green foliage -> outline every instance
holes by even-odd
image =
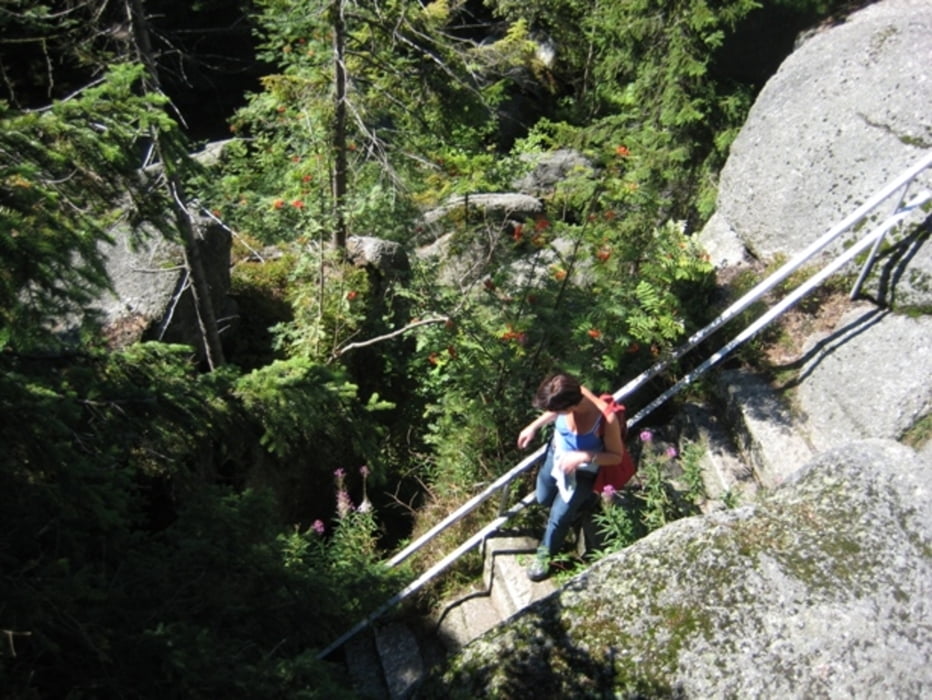
[[[560,49],[554,71],[572,91],[555,118],[577,127],[573,139],[562,138],[562,145],[601,149],[623,145],[632,155],[629,177],[653,203],[628,217],[636,227],[650,229],[663,219],[683,219],[693,228],[710,215],[714,204],[714,184],[730,143],[750,106],[750,91],[741,86],[719,83],[710,75],[709,64],[728,33],[759,4],[753,0],[730,0],[711,8],[705,0],[671,3],[656,0],[594,4],[569,0],[555,0],[537,7],[537,13],[529,18],[532,27],[548,34]],[[525,4],[499,0],[493,4],[510,18],[527,17]]]
[[[625,153],[614,152],[600,160],[605,164],[596,178],[590,169],[568,179],[554,196],[565,219],[529,221],[513,229],[510,238],[494,231],[489,250],[471,253],[475,234],[465,234],[464,256],[474,255],[495,262],[474,271],[475,287],[437,288],[433,271],[424,269],[422,301],[432,313],[450,316],[453,322],[421,330],[410,366],[427,401],[435,405],[426,415],[427,442],[434,447],[433,483],[444,483],[452,489],[498,474],[515,461],[514,436],[528,418],[524,408],[541,377],[557,367],[576,373],[590,386],[607,390],[615,388],[622,377],[633,375],[703,322],[709,306],[704,302],[712,287],[712,266],[694,240],[684,234],[681,226],[668,224],[646,232],[627,232],[621,222],[622,213],[638,194],[625,181]],[[502,406],[523,407],[518,411],[503,411]]]
[[[333,684],[324,665],[314,661],[307,650],[326,645],[358,616],[386,599],[401,581],[378,566],[377,525],[373,511],[354,507],[337,520],[331,535],[311,529],[281,533],[286,499],[263,485],[252,459],[292,474],[302,455],[315,454],[321,478],[305,477],[302,498],[306,523],[315,519],[307,491],[328,492],[334,467],[326,459],[360,459],[346,449],[365,447],[373,432],[350,384],[303,359],[272,365],[264,372],[238,376],[229,368],[199,375],[191,363],[191,348],[150,343],[131,346],[125,352],[42,359],[0,356],[0,507],[5,512],[0,559],[0,614],[4,628],[24,633],[14,638],[16,655],[0,658],[6,690],[15,696],[30,689],[45,697],[64,696],[75,688],[94,687],[96,695],[121,696],[145,687],[164,697],[212,697],[247,693],[298,695]],[[238,471],[255,484],[253,489],[231,488]],[[256,442],[265,430],[267,452],[256,451]],[[331,494],[318,513],[334,512]]]
[[[927,414],[920,418],[911,426],[903,436],[902,441],[906,444],[920,451],[929,441],[932,436],[932,414]]]
[[[695,504],[706,498],[706,494],[701,462],[704,455],[704,451],[701,446],[696,443],[690,443],[681,451],[680,458],[686,490],[685,497],[688,502]]]
[[[639,467],[636,487],[627,489],[621,494],[603,494],[600,510],[593,516],[603,545],[596,556],[602,557],[626,547],[638,539],[672,521],[698,513],[698,504],[706,498],[700,463],[703,452],[699,445],[690,442],[679,454],[672,446],[664,447],[656,443],[652,431],[641,431]]]
[[[600,558],[624,548],[638,540],[646,534],[644,526],[639,521],[635,510],[612,503],[603,502],[601,508],[594,516],[598,534],[604,544],[596,556]]]
[[[722,503],[726,509],[733,509],[738,507],[739,503],[739,497],[737,493],[729,488],[722,496]]]
[[[342,203],[352,231],[377,231],[381,237],[402,240],[407,236],[407,222],[414,218],[413,193],[436,187],[440,197],[460,177],[459,191],[485,182],[496,161],[484,151],[497,131],[495,104],[501,100],[507,69],[531,61],[534,52],[519,23],[492,45],[478,45],[458,38],[452,28],[464,21],[461,5],[392,2],[370,7],[355,6],[345,13],[348,128],[344,143],[336,143],[332,36],[334,20],[330,2],[265,0],[259,3],[261,57],[281,71],[263,78],[263,87],[233,119],[231,129],[246,138],[233,148],[211,198],[233,225],[265,242],[319,234],[332,229],[334,148],[345,150],[350,178],[348,200]]]
[[[353,454],[345,448],[349,444],[358,455],[374,457],[372,427],[368,422],[357,420],[365,414],[366,407],[360,405],[356,396],[356,387],[335,371],[300,357],[272,363],[243,376],[237,382],[233,392],[254,421],[261,426],[260,442],[270,453],[283,460],[299,458],[311,444],[317,452],[328,454]],[[326,428],[339,425],[339,430]]]
[[[352,338],[359,333],[367,318],[367,298],[370,282],[364,268],[341,262],[336,253],[317,250],[315,255],[309,252],[297,259],[288,287],[287,298],[294,318],[272,329],[277,339],[278,347],[290,356],[298,355],[314,358],[319,361],[328,361]]]

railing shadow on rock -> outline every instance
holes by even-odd
[[[895,198],[892,212],[812,276],[789,293],[717,351],[646,405],[627,421],[629,430],[747,341],[859,255],[870,249],[851,294],[856,299],[882,243],[888,233],[922,210],[932,199],[932,191],[926,188],[906,199],[910,187],[921,173],[932,166],[932,150],[911,167],[889,182],[854,211],[733,303],[714,320],[649,368],[613,393],[615,400],[622,402],[756,302],[834,242],[872,216],[876,216],[881,205]],[[349,640],[433,580],[523,510],[534,502],[534,493],[528,494],[507,508],[510,486],[542,458],[546,448],[545,444],[387,560],[386,566],[396,566],[424,547],[440,534],[499,494],[502,504],[500,514],[320,652],[316,658],[325,659]]]

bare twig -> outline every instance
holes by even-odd
[[[265,260],[261,253],[252,247],[243,237],[230,227],[212,212],[202,205],[198,204],[201,211],[207,216],[236,238],[261,262],[265,262]]]
[[[338,357],[353,349],[367,346],[396,337],[408,331],[420,326],[433,323],[445,323],[450,320],[448,316],[437,317],[415,321],[404,326],[389,333],[362,341],[351,343],[341,348],[337,349],[334,353],[334,357]]]
[[[14,636],[31,636],[32,632],[28,631],[23,632],[7,629],[3,629],[2,631],[7,638],[11,656],[16,657],[17,656],[14,644]]]

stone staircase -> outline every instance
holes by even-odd
[[[535,584],[528,580],[525,570],[535,552],[538,540],[525,535],[504,533],[487,539],[483,546],[484,576],[473,588],[442,604],[430,617],[409,616],[379,623],[352,638],[345,646],[344,657],[355,691],[361,698],[400,700],[414,696],[417,686],[431,667],[532,603],[556,591],[557,585],[552,578]],[[815,452],[800,432],[800,423],[795,421],[781,399],[763,379],[743,371],[720,372],[714,397],[709,404],[687,403],[679,408],[675,431],[683,439],[701,443],[704,449],[703,475],[709,499],[706,510],[717,508],[730,498],[738,505],[753,502],[759,492],[779,485],[793,470],[809,461]],[[592,533],[577,529],[577,552],[582,554]]]
[[[784,399],[761,377],[743,370],[732,370],[716,374],[711,403],[687,403],[680,409],[679,422],[682,437],[701,444],[704,449],[704,481],[710,504],[720,503],[730,497],[739,504],[752,502],[760,491],[777,487],[798,468],[810,461],[817,454],[803,432],[805,422],[793,416]]]
[[[506,536],[488,538],[485,543],[483,580],[480,588],[444,606],[437,616],[437,626],[438,636],[447,650],[453,652],[526,607],[556,590],[556,586],[551,579],[535,583],[527,578],[525,571],[535,553],[538,544],[537,540],[525,536]]]
[[[465,591],[443,604],[430,616],[390,621],[358,634],[346,644],[345,661],[356,693],[362,698],[399,700],[413,695],[419,682],[431,666],[534,602],[552,593],[557,587],[552,578],[535,584],[526,577],[525,570],[536,550],[538,540],[525,536],[504,534],[486,539],[483,548],[484,569],[482,579],[473,589]]]

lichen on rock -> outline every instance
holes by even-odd
[[[488,697],[766,697],[857,696],[867,689],[886,697],[919,697],[932,686],[932,628],[928,602],[932,575],[932,527],[925,516],[932,511],[932,469],[913,450],[891,440],[864,440],[824,453],[754,505],[677,521],[598,563],[553,594],[468,646],[422,685],[420,696]]]

